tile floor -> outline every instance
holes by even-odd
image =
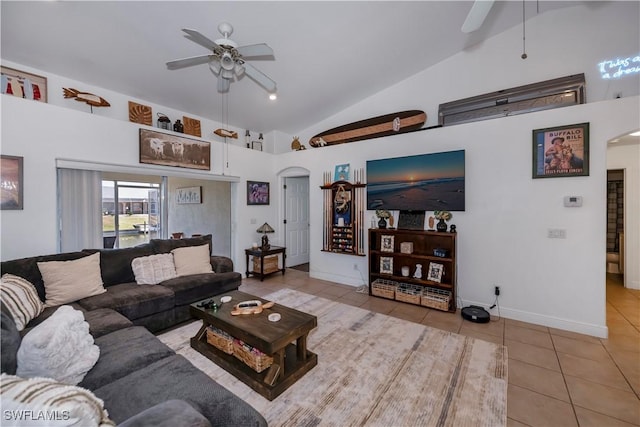
[[[509,357],[508,426],[640,426],[640,291],[625,289],[616,275],[607,276],[607,322],[609,329],[609,339],[603,339],[507,319],[499,319],[486,324],[478,324],[465,321],[459,315],[379,298],[356,292],[356,288],[311,278],[308,273],[288,268],[285,275],[278,274],[270,276],[262,282],[254,278],[244,279],[240,290],[261,296],[282,288],[294,289],[411,321],[473,337],[506,345]]]

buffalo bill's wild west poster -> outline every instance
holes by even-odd
[[[582,123],[566,126],[534,130],[533,135],[533,178],[558,177],[589,176],[589,123]]]

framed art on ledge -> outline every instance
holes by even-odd
[[[533,178],[589,176],[589,122],[571,125],[533,130]]]
[[[196,186],[194,187],[178,188],[176,191],[176,200],[177,204],[198,204],[202,203],[202,186]]]
[[[187,168],[191,169],[210,170],[211,160],[211,150],[209,142],[192,139],[140,128],[140,132],[139,147],[140,163]]]
[[[265,182],[247,181],[247,205],[269,205],[269,183]]]
[[[37,101],[47,103],[47,78],[45,77],[2,66],[0,69],[0,73],[2,77],[2,93],[12,95],[18,97]]]
[[[0,188],[0,197],[1,201],[0,206],[1,210],[23,210],[23,157],[2,155],[0,157],[0,170],[2,186]]]

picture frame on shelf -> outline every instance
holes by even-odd
[[[427,280],[428,280],[440,283],[441,282],[444,271],[444,265],[438,263],[432,262],[429,264],[429,268],[427,274]]]
[[[380,260],[380,274],[393,274],[393,257],[381,257]]]
[[[425,218],[425,211],[420,211],[402,210],[399,212],[398,229],[424,230]]]
[[[252,141],[251,143],[251,147],[253,150],[262,151],[263,151],[263,146],[262,141]]]
[[[267,182],[247,181],[247,205],[270,205],[270,192],[269,183]]]
[[[0,188],[0,210],[23,210],[23,157],[6,155],[0,155],[0,172],[2,185]]]
[[[394,252],[394,236],[392,235],[382,235],[381,238],[381,246],[380,250],[383,252]]]
[[[178,188],[176,191],[176,200],[177,204],[202,204],[202,186],[195,186],[193,187]]]
[[[210,170],[211,162],[211,143],[208,142],[169,134],[141,128],[139,130],[139,163],[204,170]]]
[[[29,99],[39,102],[47,103],[47,78],[42,76],[3,66],[0,66],[0,73],[2,76],[2,93],[22,98]]]
[[[350,177],[350,164],[340,164],[342,165],[337,165],[335,166],[334,177],[334,182],[337,181],[349,181]]]
[[[576,124],[532,130],[533,140],[532,179],[584,176],[589,176],[589,122]]]

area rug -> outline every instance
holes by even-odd
[[[318,355],[318,365],[277,398],[270,402],[190,347],[189,340],[198,330],[200,322],[194,322],[160,335],[160,339],[212,378],[257,409],[272,426],[506,426],[507,352],[506,347],[440,330],[288,289],[283,289],[264,297],[279,303],[318,316],[318,327],[309,334],[308,348]]]

